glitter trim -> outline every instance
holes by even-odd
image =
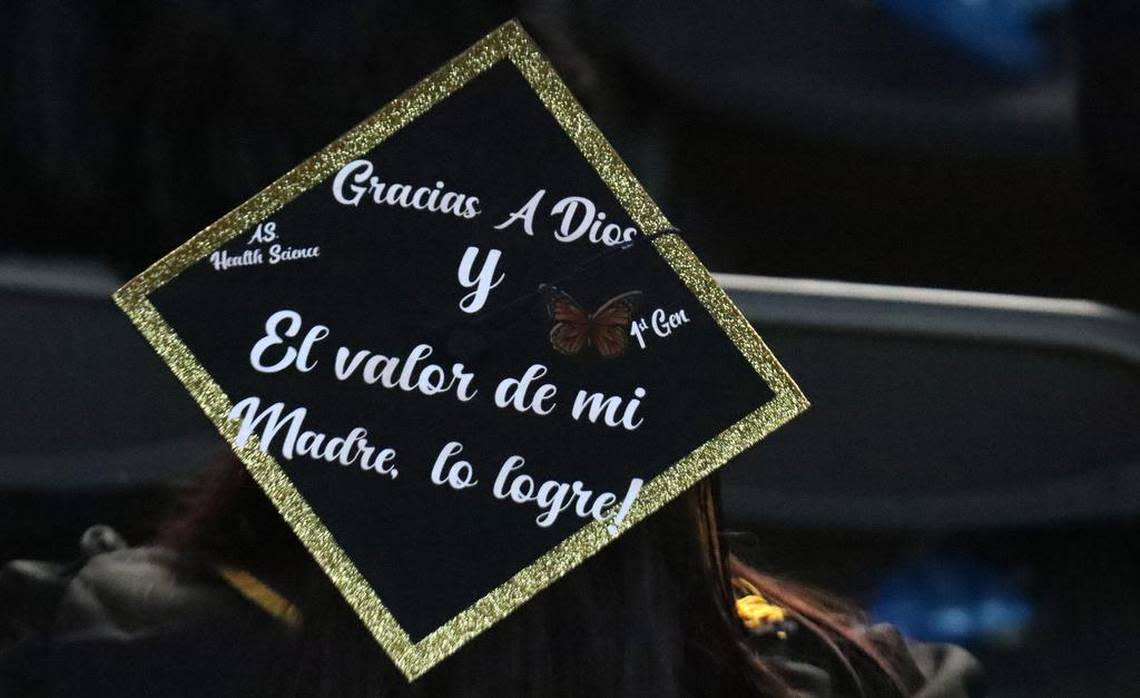
[[[489,68],[506,58],[518,69],[640,229],[647,234],[670,227],[669,222],[581,107],[521,25],[515,20],[507,22],[344,135],[148,268],[114,293],[114,298],[185,386],[374,637],[409,680],[414,680],[616,538],[602,522],[592,521],[420,641],[414,644],[272,456],[261,452],[255,436],[242,448],[233,447],[237,425],[227,419],[232,403],[146,296],[238,235],[262,222],[302,193],[319,184],[345,164],[376,146]],[[677,234],[654,238],[653,245],[773,391],[775,397],[645,484],[617,534],[621,534],[808,407],[806,398],[744,317]]]

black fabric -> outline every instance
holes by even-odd
[[[87,696],[215,698],[262,695],[269,672],[292,641],[286,627],[228,587],[205,560],[154,547],[127,548],[97,527],[94,535],[113,542],[110,550],[85,545],[82,559],[70,566],[28,562],[8,563],[0,573],[0,696],[28,698],[82,698]],[[803,698],[853,698],[859,689],[817,637],[798,630],[787,643],[770,639],[757,642],[757,650]],[[918,698],[968,698],[982,695],[980,666],[967,652],[955,647],[911,643],[903,661]],[[895,629],[876,625],[866,631],[885,644],[900,646]],[[872,686],[862,686],[868,697],[879,695]]]
[[[268,616],[228,587],[206,563],[159,548],[127,548],[103,527],[95,527],[84,538],[102,537],[111,549],[82,545],[83,556],[71,566],[21,560],[7,564],[0,573],[0,695],[4,698],[190,696],[255,695],[260,674],[256,668],[267,663],[287,638],[284,629],[266,620]]]

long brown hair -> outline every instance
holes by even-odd
[[[225,565],[240,565],[278,590],[294,604],[304,619],[297,631],[288,634],[276,661],[250,671],[263,671],[266,696],[507,696],[512,695],[797,696],[783,661],[761,649],[734,614],[732,578],[745,579],[783,609],[817,650],[807,660],[822,666],[845,693],[872,698],[908,695],[908,687],[894,655],[900,648],[873,641],[863,629],[863,618],[844,603],[748,566],[725,548],[718,518],[715,478],[700,483],[413,683],[403,680],[240,465],[232,459],[195,489],[161,528],[157,542]],[[448,581],[425,580],[424,593],[448,593]]]

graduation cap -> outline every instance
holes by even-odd
[[[802,393],[638,183],[518,23],[508,22],[123,286],[114,298],[179,378],[384,650],[411,681],[691,486],[806,408]],[[449,579],[447,595],[432,593],[428,580]]]

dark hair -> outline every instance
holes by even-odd
[[[266,696],[356,696],[517,695],[796,696],[782,662],[763,654],[734,613],[731,578],[744,578],[785,610],[819,652],[811,657],[855,696],[907,696],[907,688],[894,667],[893,648],[874,643],[860,629],[861,618],[842,603],[748,567],[724,549],[717,516],[714,479],[704,481],[643,522],[412,684],[401,676],[241,466],[234,459],[190,495],[180,509],[161,529],[158,543],[188,552],[204,553],[221,564],[241,566],[271,584],[296,606],[304,620],[277,661],[263,667]],[[425,593],[448,593],[448,580],[425,581]]]

